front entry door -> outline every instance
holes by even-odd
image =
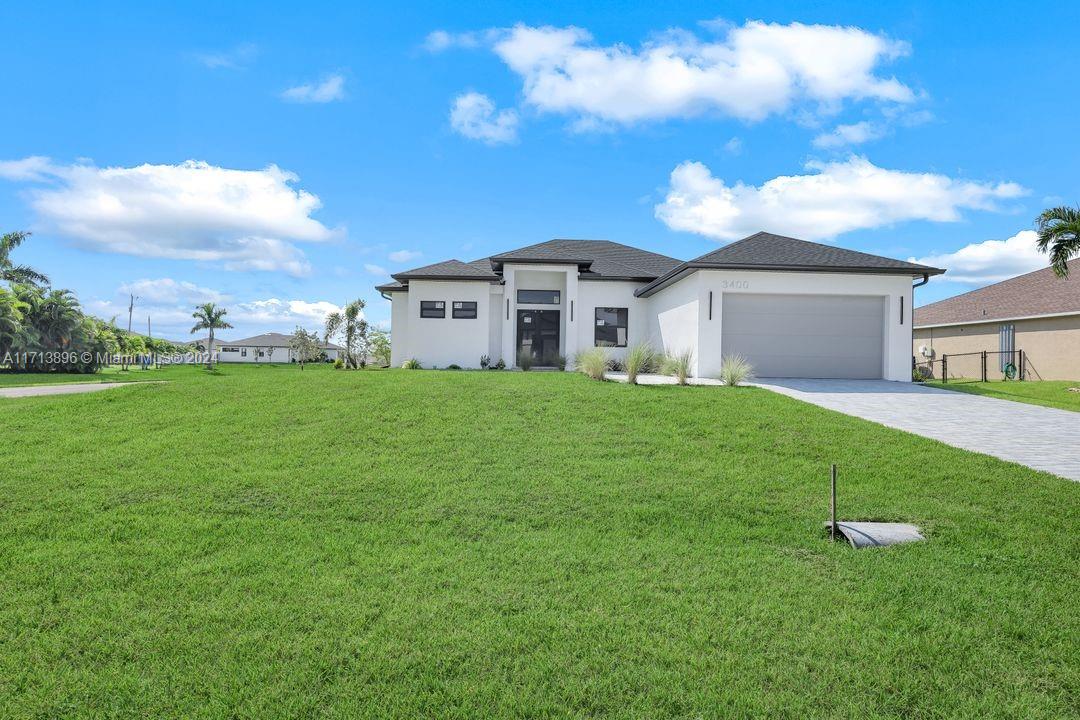
[[[523,352],[529,351],[536,365],[554,365],[559,354],[560,310],[518,310],[517,321],[517,347],[519,355]]]

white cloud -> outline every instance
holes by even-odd
[[[272,298],[265,300],[258,300],[237,304],[235,313],[230,309],[230,315],[248,323],[271,324],[278,327],[287,327],[291,324],[321,324],[329,313],[342,310],[339,306],[327,301],[281,300]]]
[[[60,165],[36,157],[0,164],[0,177],[45,184],[30,191],[30,202],[43,224],[91,249],[138,256],[216,262],[231,270],[280,270],[299,276],[311,270],[301,250],[291,243],[330,240],[336,233],[311,216],[322,204],[316,195],[292,187],[299,177],[272,164],[261,170],[233,170],[191,160],[177,165],[149,165],[100,168],[90,164]]]
[[[578,27],[532,27],[520,24],[502,34],[493,51],[522,79],[525,101],[540,110],[624,124],[677,117],[690,117],[712,112],[752,121],[792,109],[797,103],[808,102],[825,111],[835,110],[846,100],[870,100],[908,104],[916,98],[911,89],[894,78],[878,75],[880,65],[909,53],[909,45],[855,27],[751,22],[730,29],[725,38],[703,41],[692,33],[678,30],[666,32],[636,50],[621,44],[601,46],[594,43],[589,32]]]
[[[887,132],[886,128],[879,124],[868,121],[863,121],[852,124],[840,124],[830,132],[821,134],[814,138],[813,145],[819,148],[834,148],[860,144],[882,138]]]
[[[733,137],[724,144],[724,150],[732,155],[740,155],[742,151],[743,145],[742,140],[738,137]]]
[[[490,98],[480,93],[469,92],[456,97],[450,115],[451,126],[458,133],[468,138],[479,140],[491,145],[510,143],[516,141],[517,135],[518,116],[516,111],[510,109],[498,111]]]
[[[962,283],[982,285],[996,282],[1046,267],[1049,263],[1047,255],[1036,248],[1037,232],[1025,229],[1005,240],[991,240],[967,245],[954,252],[928,255],[920,258],[911,258],[911,261],[947,269],[948,273],[937,279]]]
[[[345,95],[345,77],[340,74],[334,74],[317,83],[308,83],[286,89],[279,95],[284,101],[296,103],[327,103],[344,99]]]
[[[441,29],[430,32],[425,38],[424,47],[428,52],[437,53],[456,47],[465,48],[475,48],[479,46],[481,38],[478,34],[473,32],[453,33]]]
[[[202,287],[188,281],[180,281],[170,278],[161,278],[157,279],[143,279],[123,284],[119,289],[120,293],[126,295],[135,295],[147,303],[158,304],[166,303],[170,304],[181,303],[193,305],[209,302],[221,303],[227,300],[228,296],[213,289]]]
[[[387,270],[379,265],[366,263],[363,266],[366,272],[372,275],[379,276],[385,276],[389,274]]]
[[[47,180],[52,166],[50,159],[43,156],[30,156],[21,160],[5,161],[0,161],[0,178],[16,181],[41,182]]]
[[[388,258],[392,261],[398,263],[408,262],[419,258],[422,256],[422,252],[403,249],[389,253]]]
[[[195,59],[207,68],[214,69],[240,69],[254,61],[258,54],[258,47],[252,43],[242,43],[226,51],[201,52],[195,54]]]
[[[806,165],[811,174],[776,177],[756,187],[738,182],[730,186],[712,175],[708,167],[698,162],[683,162],[672,171],[666,200],[655,207],[655,216],[672,229],[692,232],[721,240],[731,240],[764,230],[812,240],[829,238],[853,230],[874,228],[911,220],[950,222],[961,219],[961,209],[997,210],[997,201],[1019,197],[1027,192],[1020,186],[1011,182],[992,183],[956,180],[940,174],[904,172],[877,167],[864,157],[852,156],[846,160],[828,163],[812,162]]]

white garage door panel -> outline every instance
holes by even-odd
[[[798,377],[875,379],[883,376],[883,297],[861,296],[787,295],[723,294],[722,328],[722,355],[741,355],[751,361],[758,377]]]

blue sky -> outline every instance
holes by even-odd
[[[0,24],[9,29],[0,99],[0,228],[35,231],[16,258],[48,272],[55,286],[72,288],[91,311],[126,321],[126,291],[137,293],[136,327],[152,315],[157,334],[186,338],[191,304],[212,299],[229,307],[237,336],[302,324],[314,329],[327,308],[362,296],[372,322],[388,323],[389,307],[372,288],[389,273],[451,257],[467,260],[555,237],[606,238],[687,259],[762,228],[884,255],[944,262],[951,273],[918,292],[920,305],[1043,265],[1029,238],[1033,218],[1044,206],[1079,202],[1076,54],[1067,34],[1049,31],[1076,26],[1080,11],[1066,3],[986,4],[977,11],[949,3],[646,3],[338,4],[258,3],[3,5]]]

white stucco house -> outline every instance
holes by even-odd
[[[292,336],[279,333],[267,333],[240,340],[230,341],[220,341],[215,339],[215,348],[217,352],[217,361],[225,363],[289,363],[294,360],[290,345]],[[335,360],[342,348],[334,343],[321,343],[320,347],[330,361]]]
[[[761,232],[687,262],[609,241],[553,240],[469,262],[450,260],[392,275],[394,282],[376,287],[391,303],[392,365],[414,357],[425,366],[479,368],[482,355],[514,367],[520,352],[529,352],[537,365],[552,364],[558,355],[571,360],[582,349],[602,345],[617,359],[632,345],[645,342],[665,352],[693,351],[693,375],[703,378],[718,374],[723,356],[739,354],[751,361],[758,377],[869,378],[911,381],[912,291],[941,269]]]

